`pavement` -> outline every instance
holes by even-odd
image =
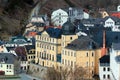
[[[24,73],[22,73],[21,75],[20,73],[21,80],[41,80],[41,79],[34,77],[31,76]]]

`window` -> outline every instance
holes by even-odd
[[[74,57],[76,57],[76,53],[74,53]]]
[[[65,54],[66,56],[66,52],[65,50]]]
[[[72,40],[72,37],[70,37],[70,40]]]
[[[88,51],[86,54],[86,57],[88,57]]]
[[[12,68],[10,64],[9,67],[10,70]]]
[[[73,67],[73,61],[71,61],[71,67]]]
[[[68,59],[68,66],[70,66],[70,61]]]
[[[93,68],[94,64],[92,61],[92,66]]]
[[[69,50],[68,52],[68,57],[69,55]]]
[[[92,51],[92,56],[93,58],[94,54]]]
[[[86,62],[86,67],[88,67],[88,62]]]
[[[108,68],[108,71],[110,71],[110,68]]]
[[[7,64],[7,68],[8,70],[8,66]]]
[[[104,80],[106,76],[104,74],[103,76]]]
[[[30,55],[29,58],[30,60]]]
[[[52,61],[54,61],[54,55],[52,55]]]
[[[110,79],[110,75],[107,75],[107,78]]]
[[[103,70],[104,71],[107,69],[104,67]]]
[[[53,48],[52,50],[54,50],[54,45]]]
[[[62,59],[62,64],[64,64],[64,59]]]

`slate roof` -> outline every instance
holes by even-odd
[[[4,61],[5,61],[5,64],[14,64],[14,62],[16,58],[12,53],[0,53],[0,63]]]
[[[27,61],[27,55],[24,47],[17,47],[16,46],[15,51],[19,59],[21,59],[21,61]]]
[[[112,46],[113,49],[116,50],[120,50],[120,43],[113,43]]]
[[[55,38],[61,38],[62,32],[62,30],[58,28],[47,28],[46,31],[49,35],[50,37]]]
[[[80,38],[76,39],[66,46],[65,48],[74,50],[78,51],[76,50],[89,50],[98,48],[97,43],[96,43],[91,39],[87,36],[81,36]]]
[[[62,34],[67,35],[71,35],[75,34],[76,27],[75,26],[74,24],[73,26],[73,22],[72,24],[70,20],[69,20],[63,24],[62,29]]]
[[[120,42],[120,32],[118,32],[106,31],[106,45],[107,47],[111,47],[112,43],[116,43]],[[92,39],[99,44],[100,47],[102,47],[103,41],[103,31],[99,31],[97,34],[97,31],[95,35],[94,33]]]
[[[99,59],[100,63],[110,63],[110,56],[109,55],[105,55]]]

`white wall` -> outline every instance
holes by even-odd
[[[53,25],[58,26],[60,25],[61,27],[68,19],[68,13],[65,11],[61,9],[57,9],[59,10],[56,10],[52,13],[51,20],[53,24]]]
[[[110,74],[112,73],[109,71],[108,72],[108,67],[110,70],[110,66],[100,66],[100,63],[99,66],[99,74],[100,80],[111,80],[109,79],[108,78],[108,74],[111,78]],[[102,76],[105,75],[105,78]],[[105,71],[103,70],[105,67]]]
[[[117,10],[118,11],[120,11],[120,5],[118,5]]]
[[[21,61],[21,62],[20,66],[24,68],[21,69],[23,70],[27,70],[28,62],[29,61]],[[25,68],[26,66],[26,69]]]
[[[82,14],[84,14],[83,18],[85,19],[89,19],[89,14],[85,12]]]
[[[112,52],[110,54],[110,61],[111,65],[110,63],[111,73],[112,71],[111,77],[117,79],[115,80],[120,80],[120,64],[118,64],[115,60],[116,54],[116,50],[115,52],[112,48]],[[112,80],[114,80],[113,78]],[[114,76],[113,77],[113,75],[114,75]]]
[[[8,64],[3,63],[3,65],[1,62],[0,67],[0,71],[5,71],[5,75],[14,75],[14,65],[13,64]],[[11,65],[11,68],[9,68],[10,65]],[[8,67],[7,69],[7,64],[8,66]]]

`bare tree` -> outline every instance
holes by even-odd
[[[71,68],[66,68],[59,70],[54,69],[56,68],[48,68],[46,75],[45,80],[84,80],[86,75],[87,75],[87,70],[86,70],[82,67],[77,67],[73,69]]]

